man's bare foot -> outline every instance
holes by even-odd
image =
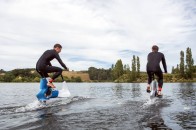
[[[162,96],[162,95],[161,91],[158,91],[157,96]]]
[[[48,86],[52,88],[56,88],[53,84],[53,83],[48,82],[47,85]]]
[[[150,87],[148,84],[146,91],[149,93],[151,92]]]

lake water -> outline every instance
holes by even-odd
[[[196,129],[196,83],[165,83],[163,89],[163,98],[158,98],[150,99],[149,95],[146,91],[146,83],[70,83],[66,83],[71,93],[71,97],[65,98],[57,98],[47,101],[46,105],[40,104],[37,100],[35,95],[39,92],[39,83],[0,83],[0,129],[4,130],[7,129],[19,130],[36,129],[51,130],[49,129],[78,130],[93,130],[97,129],[102,130],[150,130],[155,128],[160,129],[167,130],[171,129],[175,130]],[[54,83],[57,87],[57,89],[61,89],[62,83]]]

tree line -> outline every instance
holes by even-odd
[[[41,77],[36,71],[36,70],[32,68],[33,69],[15,69],[11,71],[7,71],[7,72],[1,69],[0,72],[1,76],[0,74],[0,82],[39,82]],[[65,76],[64,75],[64,79],[68,82],[82,82],[81,78],[79,77],[73,77],[69,78]],[[62,81],[61,77],[59,77],[54,81],[58,82],[62,82]]]
[[[176,65],[178,66],[174,67],[173,65],[172,70],[172,74],[175,74],[177,78],[186,79],[194,79],[192,78],[196,77],[195,75],[196,71],[196,66],[194,66],[194,60],[192,56],[192,53],[191,48],[188,47],[186,50],[186,58],[184,52],[185,51],[180,51],[180,63]]]
[[[133,55],[133,57],[130,63],[131,63],[131,69],[128,63],[123,65],[122,60],[120,59],[114,64],[112,64],[111,68],[107,69],[98,69],[94,67],[89,67],[88,71],[90,79],[96,81],[103,81],[126,82],[132,82],[136,81],[141,78],[140,66],[140,58],[137,56]]]
[[[116,82],[131,82],[136,81],[139,77],[140,79],[140,61],[138,56],[133,55],[133,57],[131,61],[131,69],[129,65],[130,64],[125,64],[124,66],[121,59],[117,60],[116,64],[113,66],[112,67],[112,72],[113,80]]]

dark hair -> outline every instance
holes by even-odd
[[[58,48],[56,47],[61,48],[63,47],[61,45],[57,43],[57,44],[54,45],[54,48]]]
[[[152,48],[153,51],[157,51],[158,53],[159,47],[157,45],[153,45]]]

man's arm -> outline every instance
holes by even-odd
[[[57,52],[56,54],[56,58],[61,65],[64,69],[68,70],[68,69],[64,63],[62,61],[59,55],[58,54]]]
[[[165,73],[167,73],[167,68],[166,61],[164,55],[163,53],[162,62]]]

